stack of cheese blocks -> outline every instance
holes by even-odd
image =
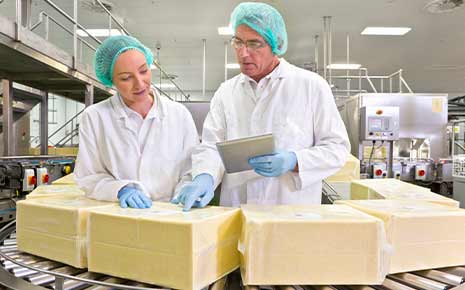
[[[37,189],[27,200],[17,202],[17,234],[18,250],[64,263],[79,268],[87,268],[92,271],[177,289],[201,289],[231,272],[239,267],[239,254],[237,246],[241,228],[240,209],[212,207],[183,212],[181,207],[172,204],[156,203],[149,209],[121,209],[118,203],[104,202],[88,199],[80,194],[75,194],[75,185],[51,185]]]
[[[392,247],[392,253],[390,261],[389,273],[395,273],[428,269],[461,265],[465,264],[465,210],[455,207],[417,200],[407,200],[362,200],[340,201],[336,203],[347,205],[378,218],[384,222],[388,242]]]
[[[249,285],[290,285],[297,284],[304,285],[327,284],[381,284],[388,270],[388,261],[387,244],[382,221],[369,215],[344,205],[284,206],[269,206],[243,205],[242,209],[243,219],[243,228],[239,248],[241,252],[241,271],[244,284]]]
[[[88,199],[82,196],[65,195],[59,196],[55,195],[50,197],[32,198],[17,202],[17,237],[18,249],[22,251],[54,260],[68,264],[78,268],[87,268],[87,220],[90,209],[112,206],[114,204]]]
[[[210,207],[184,212],[180,206],[163,203],[154,203],[151,209],[121,209],[118,204],[89,200],[81,194],[73,194],[74,185],[68,185],[69,193],[63,193],[63,184],[40,188],[30,196],[44,196],[18,202],[17,223],[18,249],[91,271],[177,289],[197,290],[205,287],[240,266],[244,285],[381,284],[386,274],[460,265],[465,264],[465,211],[444,200],[437,204],[437,198],[411,199],[412,193],[405,197],[381,196],[388,199],[341,201],[342,204],[305,206],[263,206],[245,205],[240,209]]]
[[[459,207],[459,202],[435,193],[431,192],[430,189],[395,179],[365,179],[363,180],[352,180],[351,184],[350,195],[351,200],[379,199],[398,200],[422,200],[455,207]]]
[[[118,206],[95,210],[90,213],[89,223],[89,270],[176,289],[202,289],[222,277],[233,271],[239,267],[239,255],[237,248],[241,227],[240,210],[220,207],[211,207],[183,212],[182,207],[165,203],[154,203],[150,209],[123,209]]]

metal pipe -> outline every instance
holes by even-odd
[[[314,56],[315,68],[315,72],[318,73],[319,71],[319,37],[320,36],[316,35],[314,37]]]
[[[388,178],[393,178],[393,157],[394,145],[394,141],[390,140],[392,141],[388,141],[389,147],[387,166],[388,172]]]
[[[227,71],[228,55],[228,42],[226,41],[224,42],[225,46],[225,61],[224,78],[225,82],[227,79],[227,75],[228,75]]]
[[[72,66],[74,70],[75,68],[76,70],[78,61],[77,50],[77,24],[78,18],[77,20],[78,14],[78,0],[74,0],[73,3],[73,62]]]
[[[87,107],[93,104],[94,102],[94,86],[90,84],[86,84],[85,87],[85,107]]]
[[[48,101],[49,97],[48,92],[43,92],[42,94],[42,98],[40,106],[40,129],[39,133],[40,139],[40,151],[41,155],[47,155],[48,153],[48,142],[49,138],[48,133]]]
[[[21,0],[16,0],[16,14],[15,33],[15,41],[20,41],[20,34],[22,19],[22,14],[21,16],[22,10],[22,5]]]
[[[402,69],[400,69],[399,72],[399,93],[402,93]]]
[[[202,82],[202,94],[203,98],[205,98],[206,80],[206,39],[202,39],[203,43],[203,59]]]
[[[349,33],[347,33],[346,42],[346,60],[347,64],[349,64],[350,54],[350,40]],[[347,96],[349,96],[351,87],[350,89],[351,79],[349,78],[347,78],[347,87],[348,93],[347,91]],[[349,70],[346,71],[347,75],[349,75]]]
[[[381,78],[380,81],[380,87],[381,93],[384,93],[384,78]]]
[[[363,70],[359,69],[359,90],[361,93],[362,89],[361,83],[362,79],[362,71]]]
[[[45,38],[48,42],[49,38],[49,17],[47,14],[45,17]]]
[[[3,156],[10,156],[14,155],[14,147],[15,141],[14,143],[13,120],[13,82],[9,80],[4,79],[2,82],[3,94],[3,104],[2,108],[3,112],[3,147],[4,145],[3,152]]]
[[[388,92],[392,93],[392,77],[389,77],[389,85],[390,91]]]
[[[378,92],[375,87],[368,75],[368,71],[367,69],[363,69],[365,70],[365,74],[366,78],[374,92],[377,93],[378,93]]]
[[[328,16],[328,64],[330,65],[328,73],[329,75],[329,84],[331,85],[333,84],[333,80],[332,75],[331,65],[333,61],[333,51],[332,36],[333,32],[332,21],[331,16]]]
[[[323,19],[323,73],[324,71],[323,76],[326,81],[327,79],[327,25],[326,16],[324,16]]]
[[[409,92],[409,93],[413,93],[412,89],[410,87],[402,77],[401,79],[402,83],[403,83]]]

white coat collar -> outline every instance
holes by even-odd
[[[264,77],[270,79],[273,81],[280,78],[284,78],[289,71],[289,63],[283,58],[279,58],[280,63],[278,65],[275,69],[266,76]],[[243,83],[247,81],[252,81],[256,82],[253,79],[246,75],[242,73],[240,75],[240,82]]]
[[[154,104],[147,114],[146,118],[157,118],[155,117],[163,118],[166,114],[166,110],[165,106],[166,106],[163,102],[156,89],[152,87],[151,89],[154,96]],[[121,96],[118,93],[111,97],[111,103],[115,111],[118,118],[122,118],[126,119],[130,113],[134,111],[129,108],[123,101]]]

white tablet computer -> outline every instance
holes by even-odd
[[[270,154],[275,151],[274,139],[272,134],[267,134],[265,135],[261,135],[238,139],[235,139],[217,143],[216,145],[225,167],[227,173],[235,173],[248,170],[252,170],[252,168],[247,161],[252,157],[260,155]]]

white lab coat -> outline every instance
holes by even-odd
[[[153,90],[155,95],[154,105],[144,120],[150,122],[145,140],[139,140],[137,129],[130,123],[121,98],[117,95],[89,107],[85,110],[81,119],[79,131],[79,150],[75,170],[75,178],[77,183],[86,193],[88,197],[100,200],[117,201],[117,193],[124,186],[130,183],[137,184],[153,201],[169,201],[185,182],[190,182],[191,156],[193,149],[198,143],[198,134],[191,115],[184,106],[159,95]]]
[[[347,132],[338,111],[331,91],[326,81],[316,74],[299,68],[280,58],[280,64],[267,77],[265,91],[261,91],[261,98],[256,98],[249,81],[251,79],[241,74],[223,83],[216,92],[211,103],[210,111],[204,123],[201,145],[196,148],[193,155],[193,176],[203,173],[210,173],[215,178],[215,186],[222,182],[220,204],[226,206],[238,206],[245,203],[260,204],[321,204],[322,180],[338,171],[344,164],[350,148]],[[298,161],[299,173],[289,172],[279,177],[263,177],[251,171],[233,174],[225,174],[223,165],[215,145],[217,142],[263,134],[274,133],[276,148],[294,151]],[[261,80],[256,89],[260,89]]]

